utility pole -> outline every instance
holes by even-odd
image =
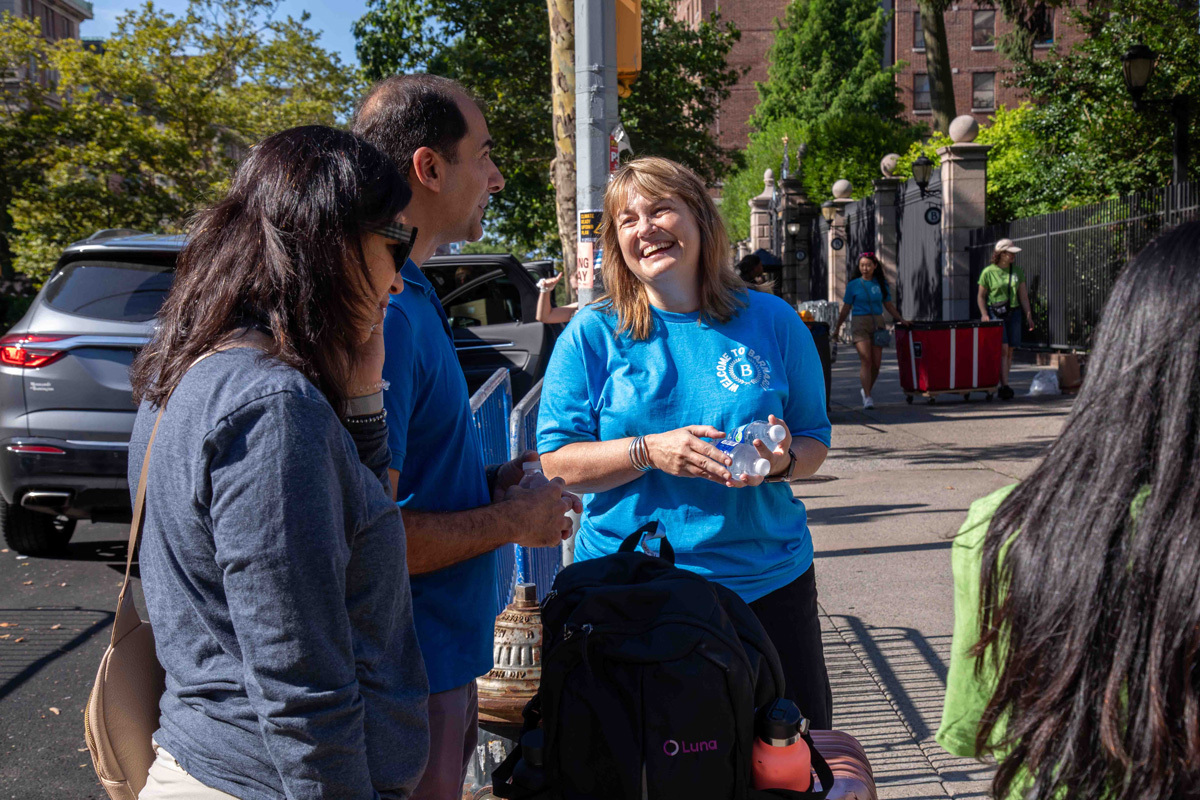
[[[579,298],[581,307],[603,294],[603,282],[599,267],[600,248],[595,233],[600,223],[604,194],[610,172],[610,133],[618,122],[617,43],[615,4],[612,0],[575,0],[575,47],[577,223]]]

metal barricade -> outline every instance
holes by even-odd
[[[507,369],[499,369],[470,397],[470,408],[481,441],[485,464],[503,463],[509,459],[509,445],[508,428],[512,405],[511,377]],[[507,544],[497,549],[497,612],[505,607],[511,598],[517,575],[517,554],[515,545]]]
[[[547,594],[557,573],[561,569],[563,561],[561,545],[538,548],[517,547],[516,581],[537,584],[539,602]],[[542,387],[542,380],[538,380],[513,410],[509,428],[511,457],[515,458],[527,450],[536,450],[536,434]]]

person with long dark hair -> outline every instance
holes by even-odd
[[[1151,800],[1197,797],[1200,776],[1200,468],[1200,222],[1190,222],[1152,241],[1119,276],[1106,304],[1089,361],[1088,374],[1062,432],[1029,478],[975,502],[951,550],[955,577],[955,632],[939,743],[956,755],[994,755],[998,762],[992,795],[1047,800],[1064,797]]]
[[[197,217],[178,260],[174,283],[159,316],[157,333],[132,366],[133,393],[140,405],[129,449],[130,487],[135,487],[149,447],[145,521],[139,563],[159,660],[167,674],[152,769],[140,800],[242,798],[408,797],[428,757],[427,682],[413,623],[403,522],[391,498],[382,375],[382,320],[389,293],[403,290],[397,275],[416,232],[394,222],[412,195],[394,165],[371,145],[347,132],[311,125],[284,131],[257,143],[238,170],[227,196]]]
[[[859,257],[856,267],[856,275],[847,285],[840,314],[834,328],[834,338],[838,338],[843,325],[852,312],[851,333],[853,343],[860,359],[860,394],[864,409],[873,409],[872,391],[881,370],[883,347],[876,337],[879,332],[886,332],[883,314],[885,308],[898,323],[907,324],[892,301],[889,288],[881,265],[874,252],[866,251]]]

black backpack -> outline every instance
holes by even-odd
[[[543,634],[542,677],[539,692],[525,708],[522,734],[542,726],[545,788],[537,792],[509,781],[522,754],[520,745],[493,774],[493,793],[502,798],[562,800],[677,800],[681,798],[740,800],[771,798],[824,798],[833,782],[832,774],[805,734],[824,791],[803,793],[780,790],[759,793],[751,788],[751,752],[756,708],[764,708],[783,695],[784,681],[778,654],[752,610],[733,591],[674,565],[674,551],[665,538],[659,538],[661,558],[635,552],[645,535],[658,531],[654,521],[628,537],[615,554],[570,565],[558,575],[542,606]]]

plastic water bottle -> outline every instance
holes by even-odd
[[[730,473],[736,478],[743,474],[766,477],[770,471],[770,461],[760,456],[757,450],[752,444],[728,438],[714,444],[716,448],[729,455],[732,459],[732,464],[727,467]]]
[[[782,425],[772,424],[763,420],[756,420],[739,427],[727,437],[737,442],[744,442],[751,445],[755,439],[761,439],[767,447],[772,449],[786,438],[787,431]]]
[[[550,481],[543,473],[539,461],[533,462],[524,462],[522,466],[523,470],[523,475],[519,485],[523,488],[529,489],[538,487],[546,484]]]
[[[807,792],[812,786],[811,752],[801,733],[807,733],[808,723],[792,701],[781,698],[760,713],[756,726],[756,736],[752,749],[752,783],[755,790],[784,789],[800,792]]]

